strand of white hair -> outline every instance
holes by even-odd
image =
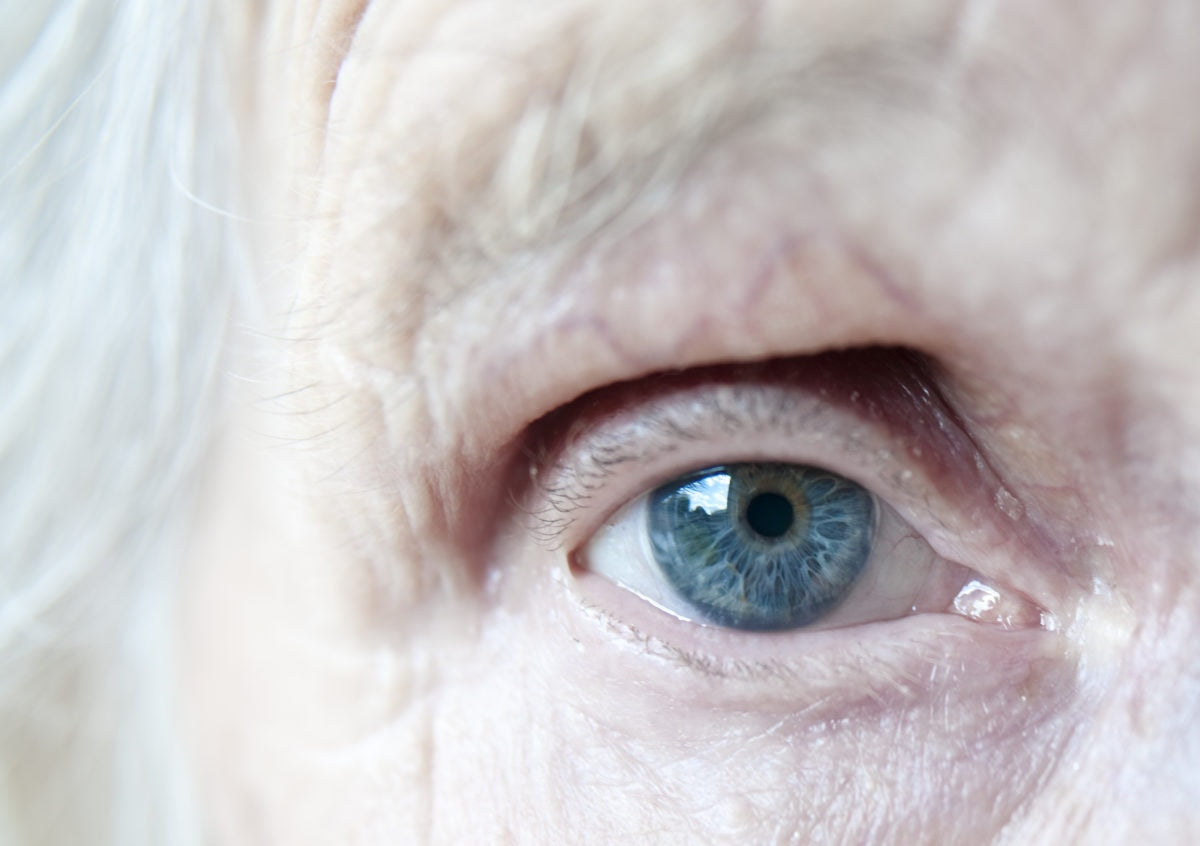
[[[234,135],[222,34],[212,3],[181,0],[21,0],[0,11],[0,410],[0,844],[194,844],[203,838],[179,761],[170,668],[170,596],[188,495],[212,425],[221,346],[232,294],[245,274],[229,217],[214,210],[231,207]]]

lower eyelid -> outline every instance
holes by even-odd
[[[1050,714],[1071,689],[1075,659],[1058,634],[1039,629],[1011,631],[977,625],[954,615],[921,616],[845,628],[765,634],[740,632],[700,626],[671,617],[593,573],[562,582],[566,601],[575,612],[563,621],[583,655],[610,656],[614,643],[622,644],[628,659],[622,662],[622,685],[660,689],[664,695],[719,707],[800,713],[811,722],[869,714],[949,697],[959,700],[1030,692],[1031,678],[1044,685],[1046,698],[1037,708]],[[663,673],[670,666],[684,673]]]

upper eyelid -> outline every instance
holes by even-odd
[[[574,513],[590,504],[592,497],[625,465],[652,463],[685,448],[688,443],[715,440],[724,436],[743,438],[770,430],[784,437],[825,438],[836,437],[845,449],[863,446],[862,424],[852,426],[852,416],[835,412],[826,398],[769,379],[722,382],[712,388],[682,389],[687,401],[675,402],[672,390],[622,413],[601,416],[595,421],[582,421],[566,441],[533,466],[537,507],[531,512],[534,536],[554,549],[574,522]],[[709,463],[726,460],[731,455],[711,455]],[[646,486],[662,479],[644,478],[638,482]],[[677,467],[674,472],[695,468]]]
[[[772,423],[778,426],[784,412],[791,410],[778,403],[769,417],[762,413],[767,409],[731,406],[719,394],[701,393],[688,408],[682,409],[659,402],[640,410],[637,422],[610,419],[599,422],[597,430],[582,438],[584,449],[571,455],[568,460],[550,464],[548,474],[539,469],[539,477],[545,479],[569,479],[576,482],[600,481],[613,473],[624,464],[639,462],[684,443],[717,433],[734,434],[751,426]],[[542,484],[543,493],[552,498],[556,489],[547,481]]]

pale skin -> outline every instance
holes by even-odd
[[[1200,155],[1200,5],[910,2],[280,3],[265,13],[255,44],[266,207],[286,223],[264,243],[264,325],[247,334],[259,339],[221,443],[182,591],[181,695],[202,799],[216,844],[1003,842],[1194,842],[1200,835]],[[736,631],[681,618],[613,582],[592,538],[632,500],[669,477],[719,462],[745,460],[817,463],[868,488],[894,521],[866,585],[822,625],[773,634]],[[616,444],[627,454],[607,464],[596,452]],[[897,576],[922,560],[928,577]]]

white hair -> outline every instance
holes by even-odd
[[[231,206],[236,143],[224,41],[212,0],[25,0],[7,4],[0,18],[0,444],[0,844],[190,844],[203,837],[180,764],[171,679],[171,592],[186,501],[212,426],[220,353],[232,294],[246,273],[231,217],[214,210]]]

